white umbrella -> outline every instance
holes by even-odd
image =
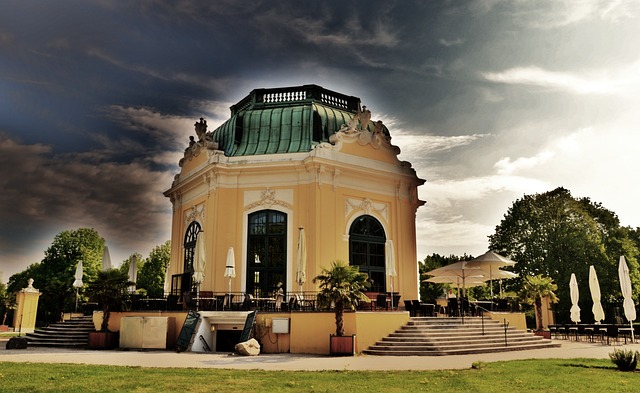
[[[137,256],[135,253],[130,259],[129,269],[128,274],[130,283],[131,282],[135,284],[131,286],[130,287],[130,292],[134,292],[136,288],[135,282],[136,284],[137,280]]]
[[[636,318],[636,312],[635,305],[632,298],[632,288],[629,271],[626,261],[624,256],[620,256],[619,263],[619,269],[618,269],[621,291],[624,298],[623,307],[625,316],[630,323],[631,330],[632,336],[632,342],[634,342],[634,335],[632,323]]]
[[[471,276],[480,277],[485,277],[486,273],[481,269],[477,267],[473,267],[469,266],[467,261],[459,261],[427,272],[426,271],[425,275],[435,276],[456,277],[461,278],[461,286],[463,289],[466,288],[466,278]]]
[[[83,275],[83,262],[79,260],[75,273],[75,277],[74,275],[75,280],[72,285],[76,288],[79,288],[83,286],[83,281],[82,283]]]
[[[299,229],[299,235],[297,252],[296,259],[296,281],[300,287],[300,292],[302,296],[302,286],[306,281],[306,261],[307,257],[306,240],[306,236],[304,230],[301,226]]]
[[[498,269],[501,267],[513,266],[517,263],[490,250],[484,254],[472,260],[467,262],[467,267],[477,267],[488,273],[489,276],[491,297],[493,297],[493,287],[492,282],[493,278],[512,278],[517,276],[515,275],[509,276],[509,275],[501,277],[499,272],[506,272]]]
[[[102,263],[102,270],[105,271],[109,270],[112,266],[108,247],[105,245],[103,250]]]
[[[446,284],[453,284],[460,288],[470,288],[486,284],[486,278],[483,276],[466,276],[464,284],[462,282],[462,278],[457,276],[435,276],[422,281],[425,282],[437,283]]]
[[[601,320],[605,318],[604,312],[601,303],[601,293],[596,271],[592,264],[589,269],[589,286],[591,295],[593,302],[592,311],[594,315],[595,324],[599,324]]]
[[[392,240],[387,240],[385,244],[385,266],[386,274],[392,279],[390,280],[391,286],[391,309],[393,310],[394,306],[393,301],[393,277],[397,276],[394,249]]]
[[[578,286],[576,278],[574,273],[572,272],[569,285],[570,287],[570,296],[572,304],[570,311],[570,318],[573,322],[578,323],[580,322],[580,309],[578,305],[579,295]]]
[[[83,262],[79,261],[77,265],[76,271],[75,274],[75,280],[72,285],[76,288],[76,301],[75,310],[77,311],[78,300],[79,294],[79,290],[83,285],[82,279],[83,277]]]
[[[200,231],[197,235],[195,247],[193,266],[193,275],[192,273],[193,282],[199,285],[204,279],[204,272],[206,263],[205,252],[205,236],[203,231]]]
[[[232,279],[236,277],[235,266],[235,258],[234,251],[233,247],[229,247],[227,255],[224,276],[229,278],[228,290],[229,296],[231,293]],[[231,299],[230,295],[228,299]]]
[[[170,261],[169,261],[165,270],[165,276],[163,289],[166,296],[171,290],[171,278],[169,274],[170,270]]]

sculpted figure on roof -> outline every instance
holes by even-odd
[[[199,139],[199,141],[204,141],[207,135],[206,136],[207,128],[207,124],[205,119],[201,118],[200,117],[200,121],[194,124],[196,133]]]
[[[348,133],[357,131],[366,130],[368,123],[371,118],[371,112],[364,105],[361,110],[358,104],[358,111],[348,123],[343,125],[339,131]]]

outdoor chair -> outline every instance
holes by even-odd
[[[378,294],[376,298],[376,308],[379,309],[383,308],[386,310],[388,310],[387,301],[387,295],[383,293],[379,294]]]
[[[424,311],[425,311],[421,304],[420,304],[419,300],[411,300],[412,305],[414,310],[414,315],[423,317],[426,316]]]
[[[416,310],[413,308],[412,303],[410,300],[404,300],[405,310],[409,312],[410,316],[411,317],[417,316],[416,315]]]
[[[615,340],[616,344],[617,343],[619,334],[618,327],[619,326],[610,325],[606,327],[607,344],[611,343],[610,342],[610,340]]]
[[[449,316],[452,317],[458,317],[460,316],[460,312],[457,298],[449,298],[448,301]]]

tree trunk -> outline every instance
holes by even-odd
[[[536,329],[537,331],[541,331],[543,330],[542,311],[542,298],[538,295],[535,300],[536,326],[537,324]]]
[[[343,315],[344,311],[344,307],[342,302],[337,302],[335,306],[335,313],[336,331],[336,335],[339,336],[343,336],[344,334],[344,320]]]

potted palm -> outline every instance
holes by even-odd
[[[557,286],[550,277],[546,277],[541,275],[529,276],[525,277],[524,285],[520,293],[520,297],[525,303],[534,305],[536,320],[536,329],[534,334],[548,338],[550,338],[550,332],[544,329],[543,323],[542,304],[542,299],[546,297],[549,298],[550,303],[555,303],[558,299],[554,291],[557,291]]]
[[[89,347],[93,349],[112,349],[118,346],[118,333],[109,331],[108,326],[111,311],[118,311],[126,308],[130,299],[129,288],[132,284],[129,280],[128,274],[117,269],[111,269],[98,272],[96,279],[88,284],[87,289],[85,293],[91,301],[96,302],[102,310],[102,319],[101,326],[99,331],[89,333]]]
[[[363,292],[370,287],[367,274],[359,272],[358,266],[351,266],[342,261],[333,261],[329,269],[323,268],[321,274],[312,279],[314,284],[319,284],[319,292],[317,298],[319,306],[328,309],[334,308],[336,329],[335,335],[330,335],[330,355],[355,355],[355,335],[344,336],[344,310],[355,310],[360,302],[370,302],[369,298]]]

